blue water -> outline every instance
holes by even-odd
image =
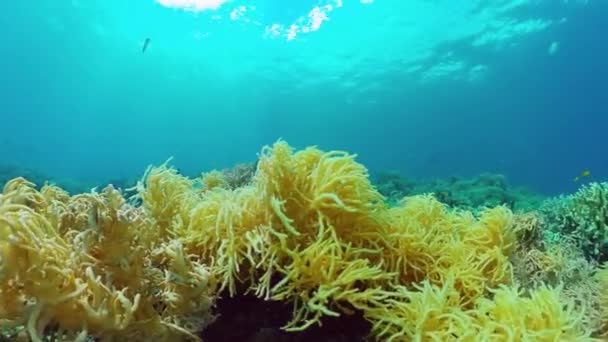
[[[605,179],[608,174],[607,140],[608,124],[608,3],[603,0],[501,0],[491,1],[437,0],[376,0],[368,4],[352,0],[269,0],[227,1],[217,9],[191,10],[167,7],[153,0],[42,0],[34,1],[3,1],[0,7],[0,116],[0,163],[14,163],[39,170],[53,177],[97,182],[140,175],[148,164],[160,164],[173,155],[173,163],[186,173],[194,173],[254,159],[262,146],[283,138],[298,149],[310,145],[353,152],[373,172],[391,168],[409,177],[473,176],[483,172],[505,173],[511,183],[549,194],[574,191],[580,184],[571,180],[585,169],[593,174],[587,181]],[[145,53],[141,52],[144,39],[152,39]]]

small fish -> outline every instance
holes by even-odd
[[[559,48],[559,42],[555,41],[551,43],[548,49],[548,54],[550,55],[554,55],[558,52]]]
[[[578,182],[579,181],[581,177],[589,177],[591,175],[591,171],[587,170],[586,170],[582,172],[580,176],[578,176],[574,177],[574,182]]]
[[[142,51],[143,54],[146,51],[149,44],[151,40],[150,38],[146,38],[143,44]]]

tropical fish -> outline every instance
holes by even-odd
[[[591,175],[591,171],[587,170],[586,170],[582,172],[580,176],[578,176],[574,177],[574,182],[578,182],[579,181],[581,177],[589,177]]]
[[[143,54],[146,50],[151,40],[150,38],[146,38],[143,44],[142,51]]]

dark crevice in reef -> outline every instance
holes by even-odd
[[[369,337],[371,324],[365,320],[360,312],[350,315],[342,314],[339,318],[327,317],[322,320],[322,326],[314,325],[301,332],[286,332],[280,329],[291,319],[293,306],[289,303],[270,301],[265,301],[254,296],[238,296],[231,298],[227,295],[217,301],[215,311],[217,318],[200,335],[205,342],[298,342],[303,341],[338,342],[345,342],[372,341]]]

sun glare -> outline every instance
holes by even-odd
[[[209,9],[212,10],[218,9],[221,5],[227,2],[229,0],[155,0],[160,4],[167,7],[178,8],[186,10],[197,11],[201,11]]]

